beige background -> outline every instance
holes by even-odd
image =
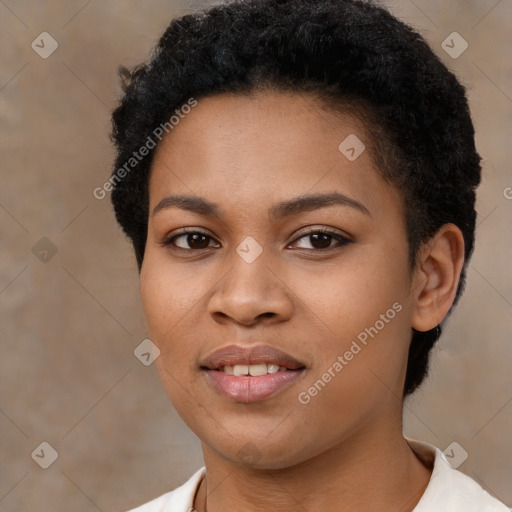
[[[123,511],[182,484],[202,463],[198,441],[176,414],[160,386],[154,366],[145,367],[133,355],[134,348],[146,337],[138,295],[137,273],[131,249],[115,223],[108,198],[98,201],[91,193],[107,179],[114,155],[108,138],[111,111],[120,93],[115,70],[119,64],[133,65],[144,58],[171,18],[202,6],[174,0],[121,1],[6,0],[0,1],[0,104],[1,128],[0,247],[1,374],[0,401],[1,452],[0,511]],[[466,292],[436,349],[429,382],[405,406],[405,432],[444,449],[456,440],[469,454],[460,468],[512,507],[512,282],[510,266],[512,259],[512,199],[511,148],[512,92],[510,54],[512,43],[512,0],[398,0],[387,3],[395,13],[420,30],[447,64],[469,88],[479,149],[485,160],[483,184],[479,190],[477,244],[470,268]],[[469,49],[457,59],[450,58],[440,46],[443,40],[455,30],[469,42]],[[43,30],[49,32],[60,46],[48,59],[41,59],[30,44]],[[59,457],[48,469],[41,469],[30,455],[44,440],[54,447]],[[32,247],[46,236],[58,251],[53,255],[47,241],[40,242],[39,251],[49,250],[46,263],[37,258]]]

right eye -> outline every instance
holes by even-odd
[[[215,240],[205,232],[189,229],[165,239],[161,244],[166,247],[187,251],[195,251],[208,248],[209,246],[209,242]],[[182,239],[188,247],[177,244],[176,241]]]

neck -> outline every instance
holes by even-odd
[[[381,423],[375,431],[362,431],[320,454],[296,465],[279,469],[256,469],[226,460],[203,444],[203,451],[207,473],[196,496],[195,509],[199,512],[218,512],[229,510],[288,512],[337,510],[342,512],[389,511],[411,512],[423,494],[431,475],[431,469],[426,468],[415,455],[396,426],[387,427]]]

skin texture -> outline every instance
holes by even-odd
[[[156,363],[164,388],[179,414],[201,441],[207,473],[193,504],[198,511],[218,512],[227,510],[318,511],[411,511],[420,499],[431,473],[412,452],[402,435],[402,392],[412,328],[428,331],[444,318],[454,298],[463,261],[463,238],[457,226],[446,224],[422,250],[417,268],[410,273],[401,193],[379,177],[371,157],[371,137],[354,115],[326,113],[310,96],[280,92],[261,92],[249,97],[227,94],[205,98],[160,142],[150,176],[150,213],[145,257],[140,275],[141,297],[149,335],[162,352]],[[239,403],[215,392],[199,363],[214,350],[232,344],[248,345],[269,344],[299,359],[307,368],[293,386],[257,403]],[[308,390],[366,328],[372,326],[397,302],[403,307],[322,390],[305,405],[297,399],[299,393]],[[365,205],[369,215],[349,206],[335,205],[297,213],[276,222],[266,213],[273,204],[305,194],[340,192]],[[219,205],[221,218],[210,217],[173,207],[152,211],[163,198],[176,194],[200,196]],[[355,134],[368,148],[354,161],[349,161],[337,147],[349,134]],[[235,250],[250,235],[264,250],[251,264],[244,261]],[[322,228],[349,238],[353,242],[340,246],[335,238],[315,239],[303,233]],[[161,244],[184,228],[196,228],[211,237],[193,240],[185,235],[166,246]]]

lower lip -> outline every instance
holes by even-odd
[[[225,373],[219,370],[206,370],[210,382],[216,391],[225,396],[237,402],[250,403],[260,401],[274,395],[290,386],[298,380],[304,374],[304,369],[299,370],[292,370],[277,372],[255,377],[251,376],[236,376]]]

